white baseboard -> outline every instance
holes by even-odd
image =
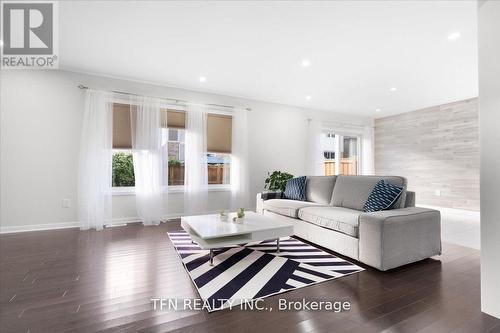
[[[14,233],[23,232],[49,230],[59,229],[76,228],[80,227],[78,222],[60,222],[62,223],[39,224],[33,225],[11,226],[0,226],[0,234]]]
[[[78,228],[81,226],[77,220],[72,222],[65,222],[45,224],[28,225],[14,226],[0,226],[0,234],[5,234],[14,233],[35,231],[52,230],[74,228]],[[111,223],[105,225],[109,227],[114,227],[124,225],[128,223],[136,223],[140,222],[140,218],[136,216],[134,217],[115,218]],[[179,218],[183,216],[187,216],[189,214],[177,213],[165,215],[164,220]],[[218,213],[215,211],[210,211],[202,214],[213,214]]]
[[[80,226],[79,222],[75,221],[71,222],[67,222],[44,224],[29,225],[15,226],[0,226],[0,234],[16,233],[23,232],[37,231],[50,230],[64,229],[75,228],[79,228]],[[140,219],[137,217],[130,217],[126,218],[119,218],[115,219],[110,223],[105,225],[109,227],[123,225],[129,223],[140,222]]]

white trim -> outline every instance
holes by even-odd
[[[334,173],[335,175],[339,175],[340,174],[341,160],[340,154],[341,152],[340,145],[340,141],[343,136],[334,132],[335,138],[335,164]]]
[[[80,225],[78,221],[72,221],[70,222],[51,223],[45,224],[26,225],[20,226],[0,226],[0,234],[6,234],[24,232],[36,231],[53,230],[75,228],[80,228]],[[129,223],[140,223],[141,221],[139,217],[125,217],[121,218],[117,218],[113,219],[111,223],[105,223],[105,227],[110,227],[123,225]],[[165,223],[169,219],[179,218],[183,216],[187,216],[190,214],[176,213],[165,215],[162,219]],[[208,211],[198,215],[214,214],[218,213],[218,211]]]
[[[170,185],[172,186],[168,186],[168,193],[184,193],[184,185]]]
[[[112,196],[122,196],[135,195],[135,187],[112,187]],[[213,185],[208,185],[208,192],[231,192],[231,185],[227,184],[215,184]],[[172,194],[180,193],[184,193],[184,185],[178,185],[176,186],[168,186],[168,193],[174,193]]]
[[[61,222],[63,223],[40,224],[33,225],[15,226],[0,226],[0,234],[4,234],[22,232],[36,231],[49,230],[61,229],[74,228],[79,228],[79,222]]]
[[[138,217],[126,217],[122,218],[117,218],[113,219],[111,223],[105,223],[105,226],[111,226],[129,223],[134,223],[141,222],[140,218]]]
[[[44,224],[27,225],[19,226],[0,226],[0,234],[5,234],[23,232],[37,231],[50,230],[65,229],[72,228],[80,228],[80,223],[77,221],[73,221],[69,222],[52,223]],[[113,219],[111,223],[105,223],[105,226],[110,227],[124,224],[129,223],[140,222],[140,219],[137,217],[128,217],[124,218],[119,218]]]
[[[160,107],[162,110],[162,111],[166,109],[167,110],[172,110],[181,111],[185,112],[186,111],[186,107],[182,105],[180,105],[169,103],[161,103]]]
[[[360,135],[357,135],[357,175],[363,175],[363,158],[364,160],[363,152],[363,148],[364,134]]]
[[[207,106],[207,113],[210,114],[225,115],[229,116],[233,116],[234,112],[234,109],[227,109],[217,108],[216,106],[208,105]]]
[[[112,187],[112,196],[116,196],[131,195],[135,195],[135,187]]]
[[[231,185],[229,184],[215,184],[211,185],[208,185],[208,191],[211,192],[220,192],[231,191]]]

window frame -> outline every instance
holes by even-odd
[[[124,196],[135,195],[135,186],[127,186],[125,187],[112,187],[111,190],[113,196]],[[208,184],[207,187],[208,192],[228,192],[232,190],[231,178],[229,184]],[[163,193],[185,193],[185,185],[167,185],[163,187]],[[224,115],[233,116],[233,112],[212,107],[207,110],[207,113]],[[163,109],[168,109],[182,111],[186,112],[185,106],[181,105],[176,105],[163,103],[159,106]],[[118,103],[133,104],[133,101],[128,100],[127,98],[122,98],[116,97],[112,99],[112,103]],[[112,149],[113,153],[115,151],[123,150],[130,151],[127,149]]]

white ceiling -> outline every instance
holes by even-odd
[[[65,1],[60,4],[60,68],[153,82],[166,85],[324,110],[379,117],[477,96],[477,72],[476,1],[370,1],[302,2],[234,2],[100,1]],[[447,36],[458,31],[461,38],[450,41]],[[310,59],[311,65],[305,68],[300,65],[303,59]],[[199,82],[199,76],[206,76],[206,83]],[[396,87],[397,91],[391,92],[390,87]]]

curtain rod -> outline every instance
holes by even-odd
[[[165,100],[172,101],[176,104],[180,104],[182,103],[187,104],[191,102],[185,100],[179,99],[162,97],[152,96],[147,96],[150,97],[157,98]],[[224,108],[228,108],[233,109],[237,107],[233,106],[219,104],[209,103],[205,105],[211,106]],[[119,91],[112,90],[114,91],[110,91],[114,93],[129,95],[134,96],[141,96],[141,95],[134,93]],[[89,89],[89,87],[81,84],[77,86],[80,89]],[[248,107],[243,109],[246,109],[244,110],[251,111],[251,108]]]

